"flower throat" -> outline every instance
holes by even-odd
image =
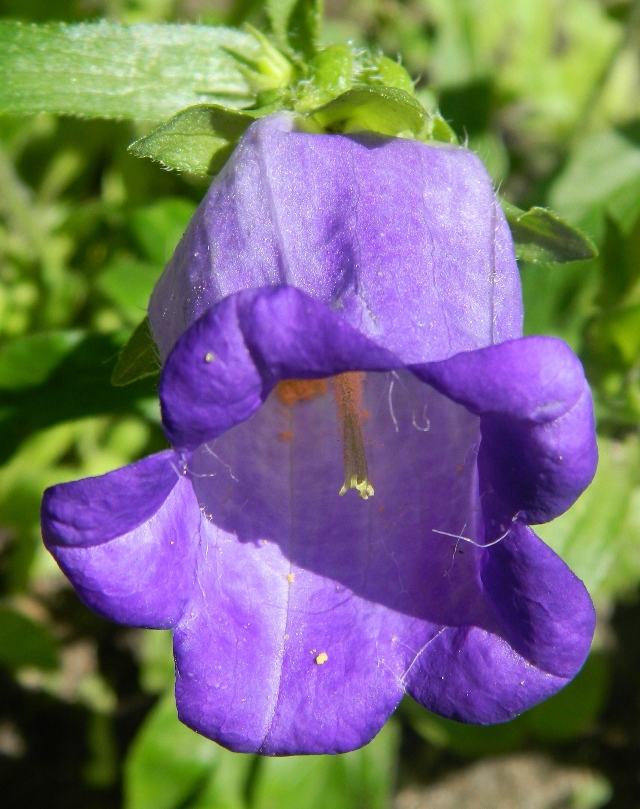
[[[348,372],[327,379],[305,380],[284,380],[277,385],[277,392],[280,402],[289,407],[300,401],[308,401],[326,394],[329,382],[331,382],[337,410],[337,417],[343,445],[344,482],[339,492],[340,497],[350,489],[355,489],[365,501],[375,493],[369,478],[363,431],[364,421],[370,417],[363,405],[363,384],[365,377],[365,372]],[[288,431],[282,435],[288,437],[292,434]]]

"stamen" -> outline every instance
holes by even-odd
[[[363,383],[365,376],[364,372],[349,372],[333,377],[334,393],[336,399],[338,419],[341,426],[343,445],[343,457],[345,480],[338,494],[342,496],[350,489],[355,489],[364,500],[374,495],[374,490],[369,478],[363,432],[363,421],[370,416],[363,408]]]

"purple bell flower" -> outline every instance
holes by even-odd
[[[522,312],[519,278],[509,231],[482,163],[468,151],[370,135],[344,136],[295,132],[293,117],[285,113],[254,123],[207,194],[153,293],[148,315],[164,363],[160,388],[164,428],[173,448],[103,476],[52,487],[45,493],[42,515],[44,541],[86,604],[102,616],[133,626],[174,629],[177,705],[184,723],[233,750],[266,754],[337,753],[360,747],[375,735],[406,692],[437,714],[472,723],[503,722],[559,690],[584,664],[594,629],[594,608],[582,583],[528,526],[552,519],[569,507],[593,477],[597,459],[591,398],[580,363],[565,344],[551,337],[521,337]]]

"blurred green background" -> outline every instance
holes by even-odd
[[[423,807],[640,808],[640,131],[640,3],[619,0],[336,0],[327,3],[326,44],[350,41],[402,58],[426,107],[440,110],[461,138],[484,160],[501,194],[519,206],[546,205],[588,231],[600,249],[599,259],[563,265],[521,264],[527,333],[554,334],[566,339],[583,360],[596,400],[601,459],[595,482],[569,513],[539,531],[586,583],[597,605],[599,621],[593,652],[581,674],[563,693],[507,725],[480,729],[438,719],[408,700],[371,746],[346,756],[273,760],[228,753],[178,724],[172,698],[173,664],[168,633],[127,629],[103,621],[84,609],[40,543],[38,513],[43,488],[54,483],[105,472],[165,446],[152,379],[115,389],[109,381],[118,350],[144,315],[149,293],[207,186],[203,179],[167,172],[126,152],[128,143],[150,130],[150,124],[40,116],[0,119],[0,793],[3,807],[36,809],[221,809],[240,808],[419,809]],[[264,25],[264,11],[257,0],[0,0],[0,17],[30,21],[108,19],[128,23],[169,21]]]

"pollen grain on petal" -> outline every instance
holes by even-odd
[[[315,657],[315,661],[316,665],[322,665],[327,662],[328,658],[328,654],[326,652],[322,652]]]

